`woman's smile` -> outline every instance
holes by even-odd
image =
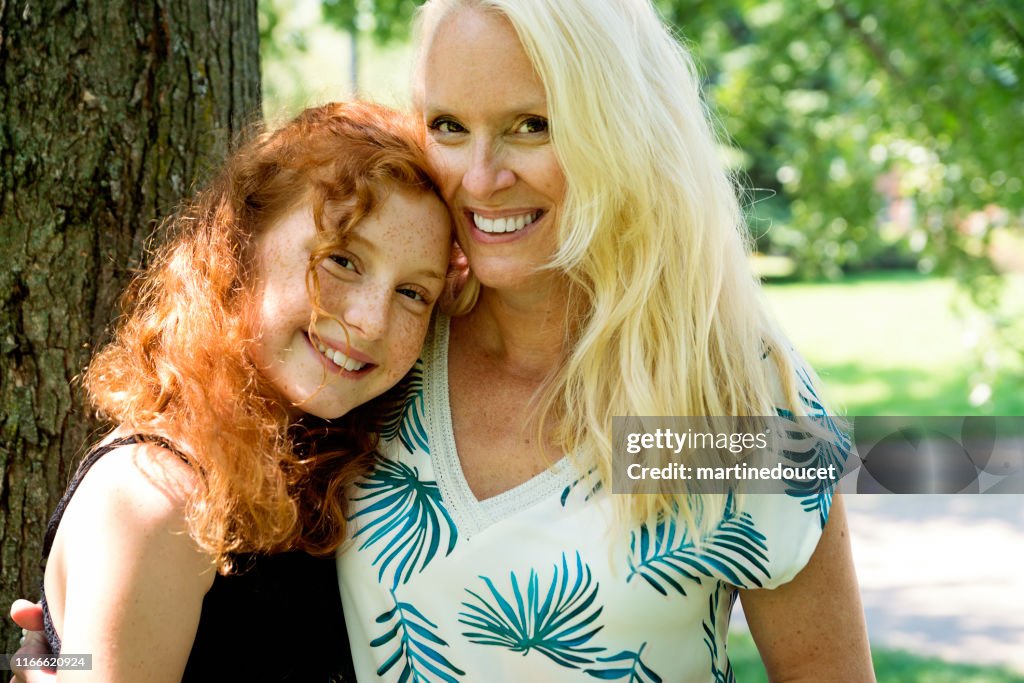
[[[427,150],[446,199],[455,214],[458,240],[481,284],[494,290],[534,289],[547,266],[558,250],[558,216],[566,192],[566,181],[550,138],[546,92],[510,23],[498,14],[457,9],[438,29],[424,57],[423,112],[428,135]]]

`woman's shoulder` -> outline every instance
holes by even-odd
[[[766,487],[755,494],[743,496],[736,519],[745,519],[761,538],[766,561],[766,580],[752,585],[740,584],[742,588],[775,587],[789,581],[806,565],[828,521],[836,488],[854,448],[845,419],[838,415],[823,397],[820,380],[811,365],[790,345],[767,348],[764,357],[772,400],[768,417],[773,421],[773,431],[780,435],[767,463],[769,472],[783,479],[755,483]]]
[[[822,382],[812,365],[784,338],[773,344],[765,346],[762,357],[764,371],[773,403],[772,408],[800,415],[836,414],[835,408],[830,407],[831,402],[827,402]]]

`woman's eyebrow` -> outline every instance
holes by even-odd
[[[518,102],[504,107],[500,110],[488,112],[489,116],[511,117],[525,114],[547,116],[547,102],[541,99]],[[451,107],[443,107],[434,103],[426,103],[422,110],[424,117],[430,119],[442,114],[450,114],[457,117],[458,115],[453,113]]]

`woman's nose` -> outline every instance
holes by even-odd
[[[469,163],[462,178],[462,184],[472,197],[479,199],[487,199],[501,190],[511,187],[515,182],[516,176],[508,164],[508,156],[505,151],[495,146],[491,141],[481,140],[472,147]]]

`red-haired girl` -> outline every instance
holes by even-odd
[[[84,459],[50,524],[46,537],[45,612],[52,652],[91,655],[91,671],[67,673],[74,680],[131,681],[228,680],[325,680],[339,669],[346,649],[333,561],[305,554],[330,554],[344,539],[345,486],[369,469],[380,396],[402,379],[418,357],[434,304],[442,291],[451,248],[450,219],[429,175],[416,127],[401,115],[371,104],[347,103],[311,108],[277,131],[260,136],[233,155],[213,185],[168,223],[173,235],[130,288],[114,340],[94,358],[84,378],[92,404],[115,427]],[[290,642],[285,625],[295,619],[314,625]]]

